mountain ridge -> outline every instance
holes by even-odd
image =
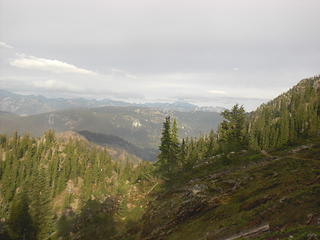
[[[16,114],[25,116],[38,114],[62,110],[77,108],[94,108],[107,106],[128,107],[143,107],[150,108],[163,111],[183,111],[197,111],[216,112],[220,112],[225,109],[222,107],[211,107],[207,106],[201,107],[194,104],[183,101],[176,101],[171,103],[167,102],[162,103],[162,102],[133,103],[122,101],[107,99],[101,99],[101,100],[85,98],[48,98],[41,95],[23,95],[14,93],[4,90],[0,90],[0,111],[4,111],[11,112]]]

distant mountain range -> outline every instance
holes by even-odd
[[[146,107],[156,109],[164,111],[179,111],[186,112],[197,111],[216,112],[220,112],[225,109],[221,107],[200,107],[196,105],[186,102],[181,101],[170,103],[163,103],[159,102],[153,103],[146,103],[140,104],[132,103],[121,101],[116,101],[109,99],[95,100],[97,99],[75,98],[48,98],[43,96],[29,95],[23,95],[14,93],[4,90],[0,90],[0,111],[4,111],[13,113],[19,115],[25,116],[56,111],[77,108],[94,108],[108,106],[123,106]]]
[[[110,145],[116,147],[122,147],[129,152],[147,160],[154,160],[160,140],[162,123],[167,115],[171,115],[177,119],[180,137],[194,137],[204,133],[208,132],[212,129],[216,129],[222,118],[218,112],[191,111],[184,112],[178,111],[173,111],[169,113],[167,111],[144,107],[124,106],[106,106],[97,108],[77,108],[33,115],[29,116],[21,116],[6,112],[0,112],[0,133],[12,134],[15,130],[22,134],[26,132],[34,136],[40,136],[49,129],[53,129],[56,132],[75,131],[83,135],[91,141],[103,145]]]

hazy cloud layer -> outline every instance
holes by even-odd
[[[54,73],[74,73],[92,75],[96,75],[96,73],[92,72],[92,71],[77,67],[71,64],[66,63],[58,60],[53,60],[31,56],[26,56],[22,54],[22,55],[17,56],[19,57],[15,59],[11,61],[10,60],[10,65],[16,67],[25,69],[34,70],[46,71]]]
[[[320,73],[320,30],[318,24],[320,20],[320,2],[316,0],[209,0],[135,0],[112,0],[108,1],[92,0],[77,1],[73,0],[0,0],[0,87],[21,92],[30,92],[55,95],[72,95],[120,98],[132,101],[169,100],[181,99],[192,101],[199,104],[228,105],[238,102],[252,109],[258,104],[283,92],[303,78]]]
[[[8,49],[12,48],[13,48],[13,47],[3,42],[0,42],[0,48],[10,48]]]

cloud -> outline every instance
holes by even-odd
[[[54,73],[73,73],[89,75],[96,75],[98,74],[94,72],[89,70],[77,67],[74,65],[63,62],[58,60],[54,60],[42,58],[40,58],[32,56],[27,56],[19,54],[17,59],[12,60],[10,61],[10,65],[23,69],[36,70],[46,71]]]
[[[125,71],[118,69],[114,68],[112,69],[111,70],[112,74],[114,75],[118,75],[123,76],[127,78],[133,79],[137,79],[137,76],[136,76]]]
[[[5,48],[12,49],[13,47],[12,46],[5,43],[6,42],[1,42],[0,40],[0,48]]]
[[[208,92],[212,94],[226,94],[226,92],[221,90],[209,90]]]
[[[32,83],[34,87],[49,90],[59,90],[75,92],[80,92],[84,91],[84,89],[75,85],[60,81],[54,80],[47,80],[45,81],[33,81]]]

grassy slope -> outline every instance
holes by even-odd
[[[263,224],[269,223],[271,232],[258,235],[255,239],[286,239],[290,236],[294,239],[302,239],[311,233],[320,235],[320,139],[312,139],[312,148],[294,151],[297,147],[267,154],[255,153],[237,153],[209,160],[207,164],[198,167],[189,174],[185,173],[179,177],[178,181],[154,200],[145,215],[142,232],[138,239],[160,239],[177,240],[224,239],[240,232],[254,228]]]

